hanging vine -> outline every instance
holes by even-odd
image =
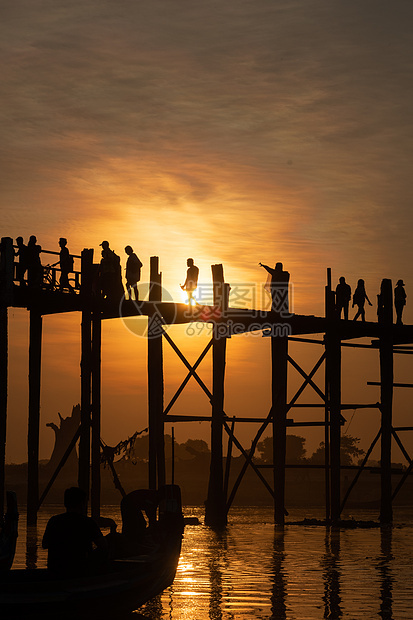
[[[120,441],[116,446],[109,446],[101,439],[101,463],[105,466],[113,466],[114,460],[116,456],[121,456],[127,459],[131,459],[137,438],[141,435],[148,432],[148,427],[140,431],[137,431],[130,437],[125,440]]]

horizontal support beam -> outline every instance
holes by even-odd
[[[380,408],[380,404],[381,403],[377,402],[376,403],[366,404],[342,404],[340,407],[341,410],[346,410],[363,409]]]
[[[293,423],[288,426],[301,427],[325,427],[326,425],[327,424],[323,421],[311,422],[306,422],[302,421],[296,422],[294,421]],[[343,426],[344,422],[344,421],[340,422]]]
[[[325,464],[316,464],[304,463],[302,464],[286,464],[286,468],[297,469],[325,469]],[[377,474],[381,473],[381,469],[377,467],[369,466],[365,466],[364,469],[365,470],[372,474]],[[255,463],[256,469],[273,469],[275,465],[271,464],[261,464]],[[357,465],[341,465],[340,470],[358,470],[361,468]],[[405,474],[406,470],[392,468],[391,473],[397,475]],[[413,474],[413,471],[410,473]]]
[[[413,384],[407,383],[392,383],[393,387],[394,387],[413,388]],[[367,385],[380,386],[381,386],[381,382],[367,381]]]
[[[213,421],[211,416],[201,416],[181,415],[177,415],[169,414],[163,418],[165,422],[199,422],[204,421],[209,422]],[[244,423],[261,423],[268,422],[268,418],[242,417],[231,417],[224,416],[224,418],[227,422],[232,421]],[[287,425],[292,426],[295,422],[292,420],[287,420]]]
[[[289,409],[296,408],[325,408],[325,403],[306,404],[302,404],[296,403],[295,404],[289,405],[288,406]]]
[[[370,404],[341,404],[340,407],[341,410],[349,410],[367,408],[379,408],[381,404],[377,402]],[[324,403],[320,404],[319,402],[315,404],[294,404],[289,406],[289,409],[296,408],[322,408],[324,409],[326,405]]]
[[[211,422],[213,417],[209,416],[175,415],[169,414],[164,417],[164,421],[173,423],[177,422]],[[287,427],[325,427],[325,421],[317,421],[313,422],[309,421],[295,421],[291,419],[287,419],[286,422]],[[230,421],[234,421],[238,423],[263,423],[268,422],[268,418],[242,417],[224,417],[225,420]],[[342,420],[342,425],[346,422]]]
[[[393,348],[399,345],[408,345],[413,343],[412,334],[412,326],[405,325],[401,326],[391,325],[389,327],[392,332]],[[379,348],[380,344],[380,340],[372,340],[371,345],[376,348]]]
[[[299,342],[313,344],[319,344],[324,346],[325,344],[324,340],[313,339],[307,338],[302,338],[293,336],[289,336],[289,341],[292,342]]]
[[[319,344],[325,346],[325,341],[323,340],[296,337],[294,336],[290,336],[288,341],[294,342],[298,342],[314,344]],[[374,346],[365,344],[355,343],[342,342],[341,345],[343,347],[351,348],[374,349],[375,351],[376,347]]]

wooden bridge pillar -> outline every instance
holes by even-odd
[[[8,311],[7,306],[0,304],[0,520],[4,514],[5,498],[5,461],[6,441],[7,419],[8,378]]]
[[[271,337],[272,391],[272,416],[273,438],[273,476],[274,498],[274,523],[282,526],[285,521],[285,480],[286,458],[286,427],[287,405],[287,379],[288,357],[288,336],[283,333],[278,334],[276,321],[278,317],[286,317],[289,313],[289,301],[288,290],[290,274],[282,269],[282,263],[277,263],[276,271],[277,275],[272,277],[271,286],[273,302],[272,309],[275,313],[275,320],[273,326],[273,333]]]
[[[29,343],[29,403],[28,426],[28,461],[27,484],[27,525],[36,525],[39,496],[38,467],[39,457],[40,404],[41,370],[42,330],[42,317],[38,309],[32,308],[30,312]]]
[[[92,384],[91,423],[91,515],[95,518],[100,516],[101,475],[100,474],[100,448],[101,426],[101,318],[99,310],[94,309],[92,316],[92,347],[91,354],[92,358],[91,362]]]
[[[148,330],[147,334],[148,344],[148,404],[149,426],[149,487],[154,490],[165,484],[164,422],[163,420],[164,400],[163,355],[163,344],[162,340],[163,328],[161,317],[154,312],[148,319]],[[159,258],[154,256],[150,258],[150,278],[149,301],[162,302],[162,275],[159,271]]]
[[[393,299],[392,280],[383,278],[381,285],[381,290],[378,299],[378,319],[383,328],[379,339],[380,372],[381,412],[381,491],[380,522],[388,525],[393,520],[392,507],[391,453],[392,429],[393,374],[393,345],[392,334],[393,312]]]
[[[272,381],[272,409],[273,431],[273,466],[274,504],[274,522],[279,525],[283,525],[285,521],[285,476],[286,454],[286,423],[287,401],[287,377],[288,355],[288,336],[271,336]]]
[[[340,517],[341,491],[341,463],[340,459],[341,441],[341,342],[338,327],[335,323],[335,295],[331,288],[331,269],[328,269],[325,302],[326,317],[329,321],[325,336],[325,349],[326,353],[325,368],[326,427],[325,455],[326,461],[326,520],[331,519],[335,523]]]
[[[89,498],[91,451],[90,440],[91,434],[90,430],[91,424],[91,384],[92,362],[92,336],[91,332],[92,324],[92,297],[93,275],[93,249],[83,249],[81,255],[81,288],[80,292],[82,303],[81,348],[81,431],[79,443],[79,460],[78,483],[79,487],[83,489]]]
[[[8,389],[8,307],[12,302],[12,298],[14,267],[14,259],[13,240],[8,237],[1,238],[0,253],[0,519],[4,513],[5,499],[5,462],[7,417]]]
[[[331,519],[335,523],[340,517],[341,489],[340,457],[341,441],[341,344],[339,335],[333,329],[329,329],[325,335],[326,367],[326,386],[325,393],[328,412],[329,436],[329,459],[330,481]]]
[[[227,523],[226,500],[224,493],[223,464],[223,431],[224,409],[224,387],[226,356],[226,336],[220,332],[219,317],[213,328],[213,342],[212,346],[213,368],[212,411],[211,434],[211,451],[210,474],[208,488],[208,494],[205,512],[205,524],[217,528],[225,527]],[[214,306],[221,315],[225,314],[228,305],[229,287],[224,281],[223,265],[212,265]]]

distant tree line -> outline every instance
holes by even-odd
[[[325,445],[322,441],[312,455],[307,456],[304,437],[292,434],[288,434],[286,438],[286,464],[309,464],[320,465],[324,464]],[[189,439],[182,443],[174,441],[174,458],[178,461],[184,461],[207,456],[210,452],[207,442],[200,439]],[[149,435],[145,434],[136,437],[133,442],[121,442],[128,448],[123,451],[117,449],[117,453],[122,459],[135,463],[148,461],[149,447]],[[341,448],[340,459],[342,465],[354,465],[366,452],[358,446],[360,439],[344,434],[341,438]],[[257,449],[253,459],[257,461],[270,464],[273,460],[273,437],[267,437],[257,443]],[[172,454],[172,438],[170,434],[165,434],[165,456],[168,460]]]
[[[289,434],[286,436],[286,464],[304,464],[323,465],[325,460],[325,443],[321,441],[318,447],[312,455],[308,457],[306,456],[305,441],[305,437]],[[346,435],[342,435],[341,439],[340,456],[341,465],[354,465],[365,454],[364,450],[357,446],[361,439]],[[259,458],[265,463],[272,463],[273,459],[273,437],[267,437],[256,445],[259,453]]]

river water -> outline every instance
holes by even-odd
[[[376,618],[400,620],[413,618],[413,510],[399,509],[395,516],[395,525],[391,528],[361,528],[334,530],[318,525],[302,525],[288,524],[282,529],[274,527],[272,508],[232,508],[226,532],[218,534],[203,525],[186,525],[181,556],[175,581],[164,593],[140,609],[138,613],[151,620],[318,620],[322,618],[365,620]],[[40,545],[45,524],[50,515],[60,511],[57,507],[47,507],[40,512],[37,530],[30,530],[26,543],[25,514],[21,514],[20,531],[14,567],[45,566],[46,556]],[[203,523],[203,508],[185,508],[185,516],[197,516]],[[102,514],[120,521],[117,507],[104,507]],[[309,514],[297,509],[289,514],[289,521],[299,521]],[[378,511],[355,514],[356,519],[375,520]],[[323,519],[322,511],[312,510],[312,517]]]

